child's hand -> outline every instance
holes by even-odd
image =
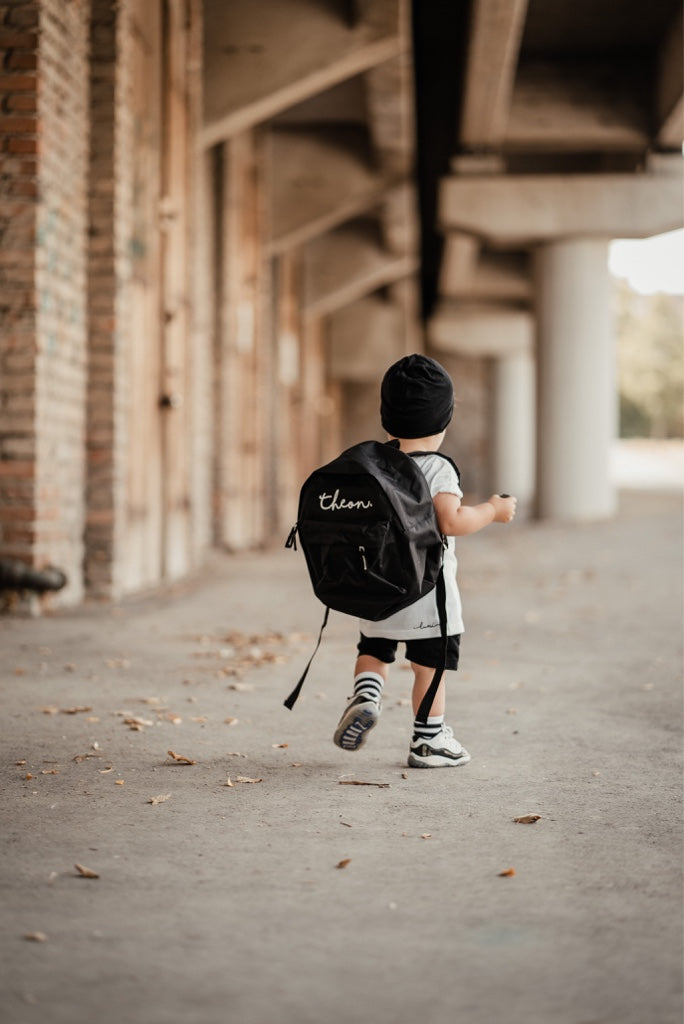
[[[503,523],[507,523],[511,522],[515,515],[517,502],[517,498],[507,495],[503,496],[494,494],[488,500],[495,510],[494,522]]]

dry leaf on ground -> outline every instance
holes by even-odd
[[[174,761],[182,764],[191,765],[195,765],[197,762],[194,760],[178,754],[171,750],[168,750],[168,754]]]
[[[512,820],[516,823],[529,824],[534,824],[543,817],[539,814],[533,813],[535,814],[527,814],[522,816],[516,817]]]
[[[290,745],[287,743],[275,743],[270,746],[275,749],[283,749],[288,747]]]
[[[154,723],[150,720],[143,719],[135,716],[130,716],[123,719],[123,724],[127,725],[132,731],[144,731],[144,727],[153,725]]]
[[[98,873],[89,868],[79,864],[74,864],[75,867],[80,877],[92,879],[96,879],[100,877]]]
[[[354,780],[341,780],[338,784],[342,785],[365,786],[370,786],[380,788],[390,788],[390,783],[384,783],[370,782]]]
[[[81,713],[91,712],[94,709],[90,706],[75,706],[68,708],[63,708],[59,709],[60,713],[63,714],[73,715]]]
[[[238,718],[234,717],[228,717],[224,719],[224,724],[227,724],[232,726],[238,724],[239,720]]]
[[[224,787],[234,788],[234,784],[229,776],[223,784]]]
[[[349,863],[351,862],[351,858],[345,858],[336,864],[336,868],[338,869],[342,869],[346,868]]]
[[[515,869],[512,867],[499,872],[498,875],[500,877],[512,877],[516,875]]]
[[[45,933],[38,931],[27,933],[23,936],[25,940],[30,941],[43,943],[48,941],[48,937]]]
[[[421,836],[422,839],[428,839],[432,838],[432,834],[430,833],[423,833]]]
[[[236,776],[236,782],[249,784],[250,783],[260,783],[264,780],[261,778],[255,778],[243,776]]]
[[[161,794],[157,796],[150,798],[147,803],[155,806],[169,800],[172,794],[168,793],[166,794]]]

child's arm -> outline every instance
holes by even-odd
[[[492,495],[488,501],[474,506],[464,506],[457,495],[449,493],[438,493],[433,499],[440,531],[447,536],[463,536],[477,532],[493,522],[506,523],[510,522],[515,514],[517,499],[509,496]]]

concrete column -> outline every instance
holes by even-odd
[[[617,420],[607,241],[571,239],[542,245],[535,255],[538,329],[538,512],[540,517],[576,521],[606,518],[615,512],[615,497],[609,474],[609,455]]]
[[[535,490],[536,378],[535,360],[530,346],[525,350],[495,359],[493,368],[494,408],[492,446],[492,487],[494,491],[516,494],[518,500],[518,514],[526,518],[531,511]]]

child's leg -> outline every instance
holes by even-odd
[[[354,692],[337,726],[334,736],[335,744],[347,750],[355,750],[364,744],[368,732],[376,725],[380,715],[382,689],[388,675],[389,664],[393,660],[396,649],[396,642],[366,638],[362,635],[358,648],[359,653],[356,661],[354,673]],[[370,654],[368,647],[374,652]]]
[[[389,666],[372,655],[362,654],[357,657],[354,672],[354,696],[366,695],[380,702],[383,685],[387,681]]]
[[[414,673],[414,683],[412,693],[412,703],[414,716],[413,731],[413,741],[420,739],[434,739],[443,728],[445,708],[445,680],[443,676],[437,690],[426,723],[417,719],[418,711],[431,683],[436,669],[411,662],[411,666]]]
[[[412,703],[414,715],[417,715],[420,705],[428,690],[436,669],[410,662],[414,673],[414,682],[412,694]],[[430,717],[437,716],[444,716],[445,708],[445,681],[443,676],[439,686],[429,713]]]
[[[467,763],[470,759],[470,755],[455,738],[452,731],[444,722],[446,686],[444,678],[441,680],[426,722],[419,721],[416,716],[433,678],[436,669],[411,661],[414,677],[412,700],[414,716],[413,731],[408,760],[409,767],[439,767],[456,766]]]

